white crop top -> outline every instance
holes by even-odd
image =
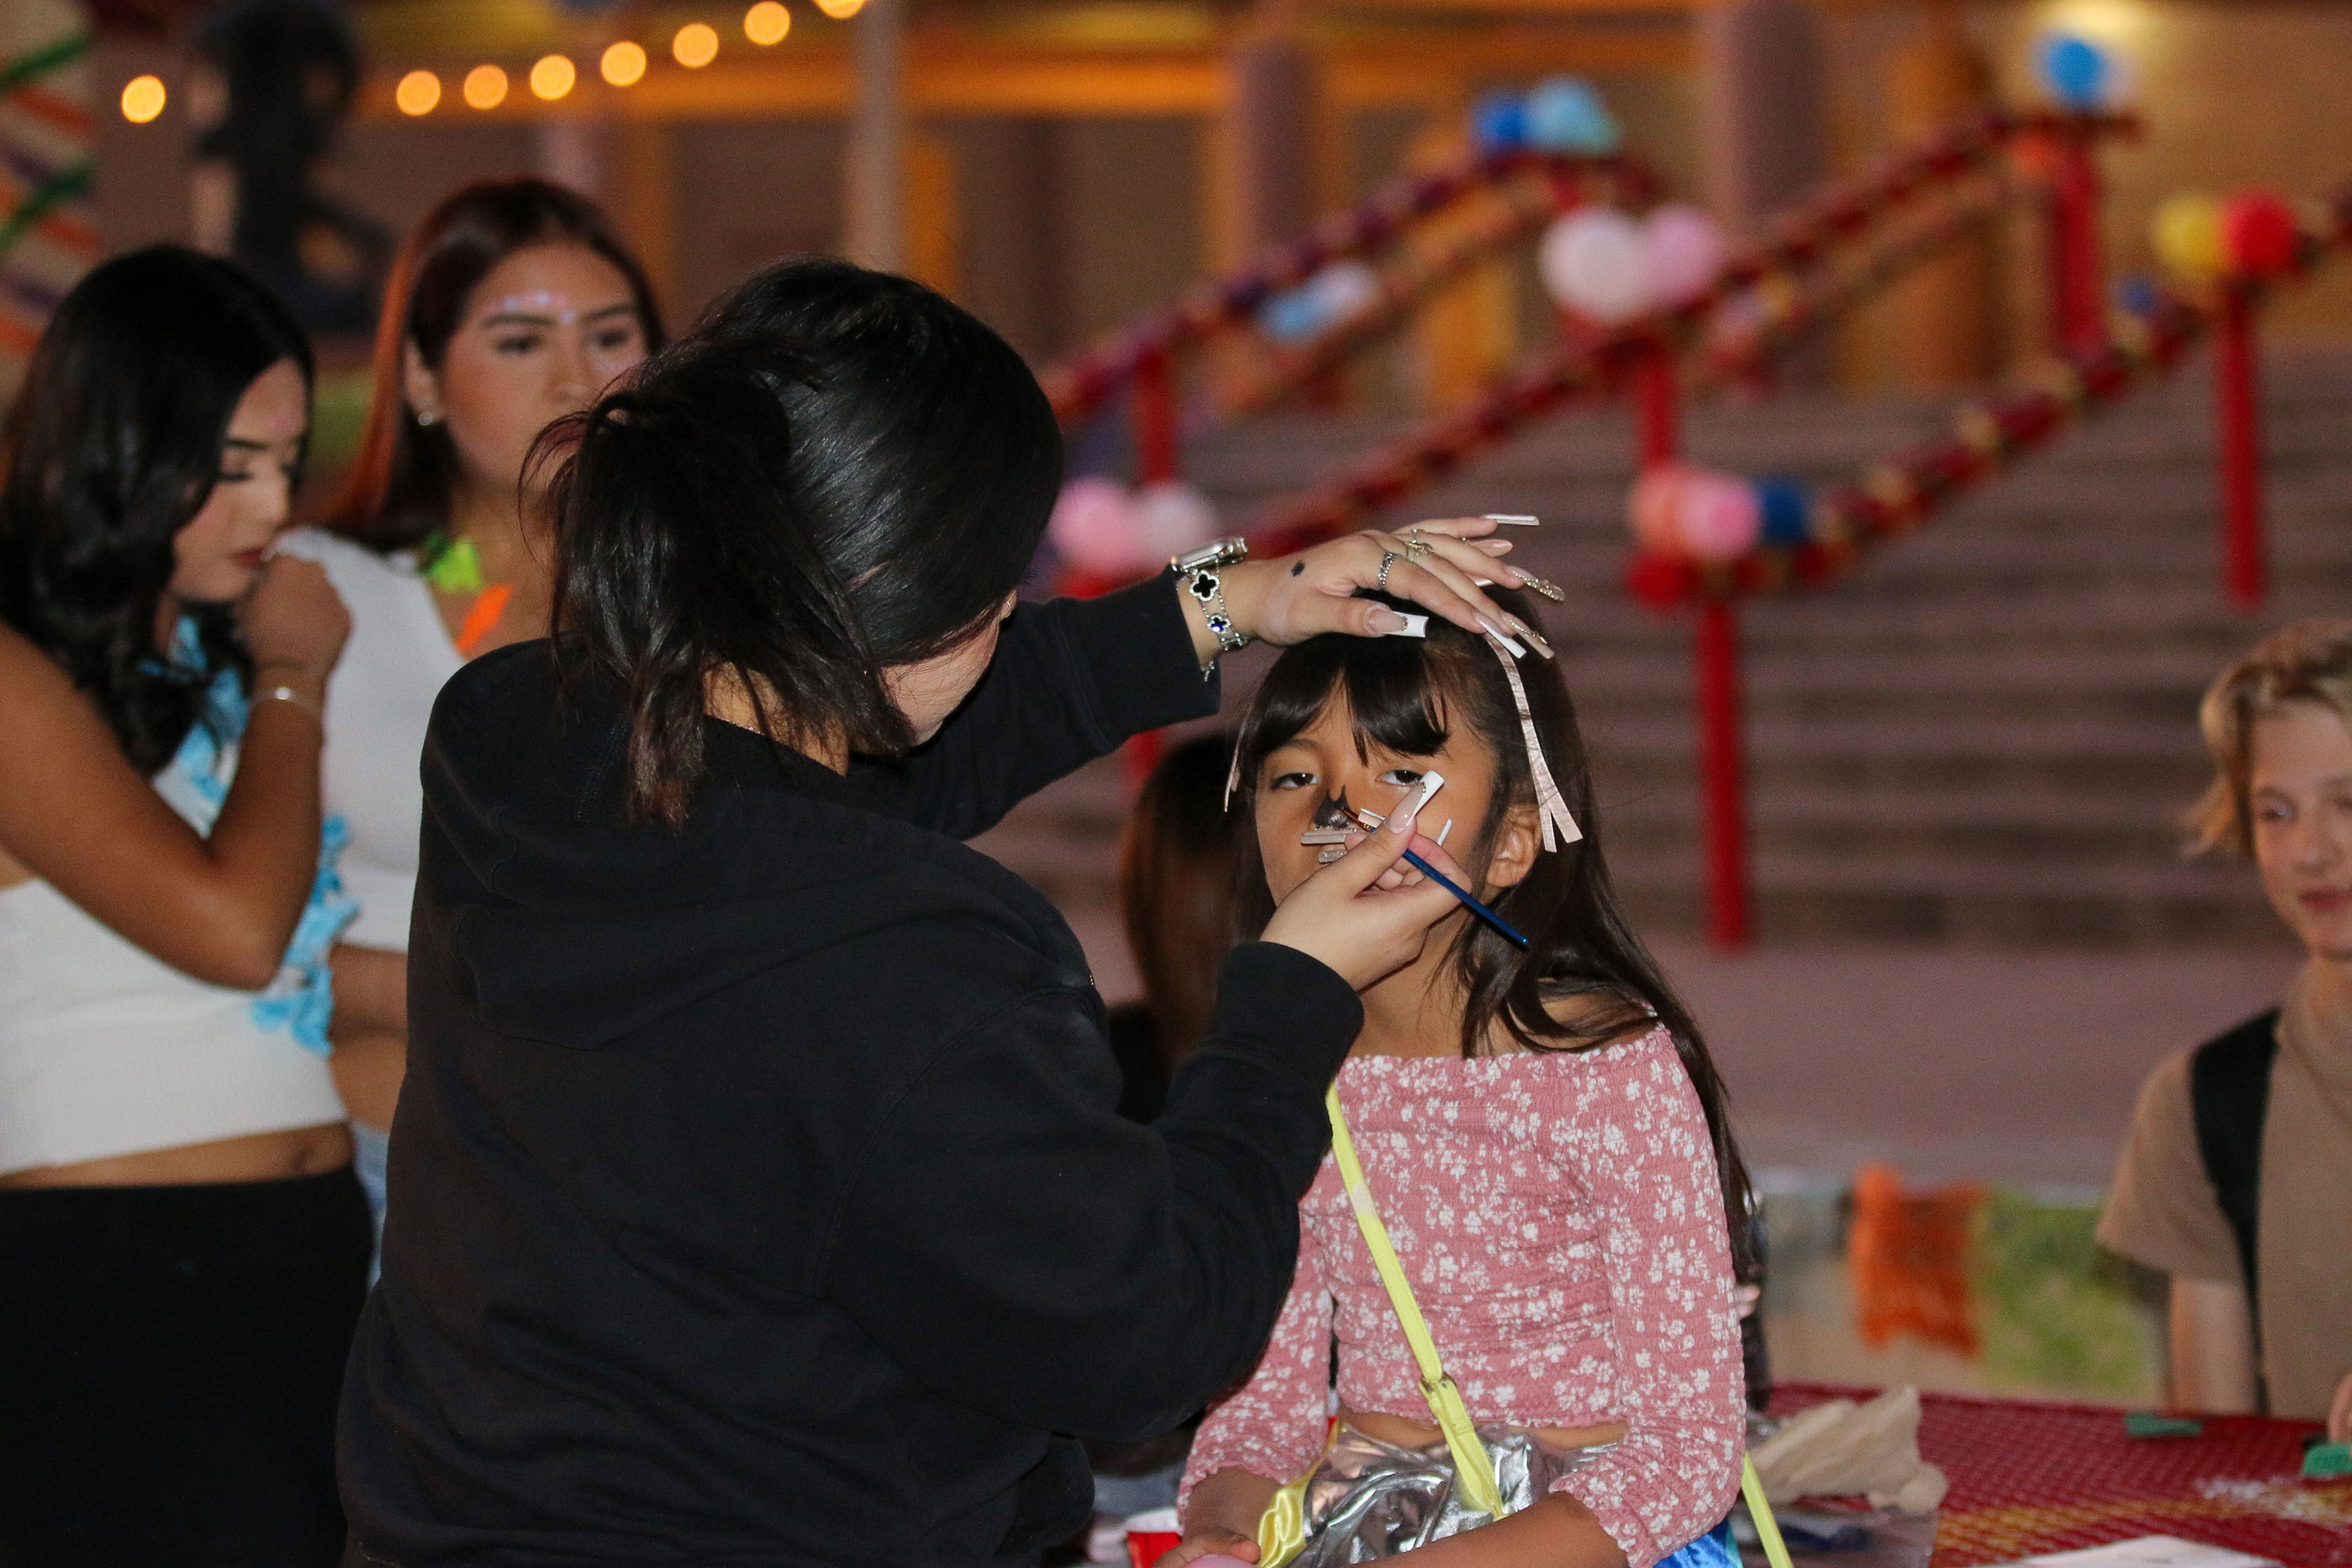
[[[385,556],[321,530],[301,530],[284,538],[283,552],[320,563],[352,618],[352,632],[328,686],[322,799],[326,812],[342,816],[351,835],[340,863],[344,887],[362,907],[341,941],[373,949],[406,952],[417,867],[422,809],[420,762],[432,706],[441,688],[463,665],[413,555],[404,552]]]
[[[256,994],[205,984],[167,965],[94,918],[37,878],[0,891],[0,1173],[339,1122],[345,1118],[325,1058],[304,1048],[285,1027],[264,1029],[255,1020]],[[203,832],[211,819],[207,804],[188,798],[167,772],[157,786],[172,807]],[[234,770],[233,751],[226,751],[223,770]]]

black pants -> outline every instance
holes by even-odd
[[[348,1169],[313,1178],[194,1186],[0,1190],[0,1568],[330,1568],[340,1561],[344,1528],[334,1484],[333,1440],[338,1394],[368,1269],[372,1234],[362,1190]]]

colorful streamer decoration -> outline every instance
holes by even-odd
[[[89,20],[83,7],[64,0],[16,0],[0,10],[0,395],[13,393],[46,321],[65,293],[98,258],[103,246],[89,215],[96,128],[91,104]]]

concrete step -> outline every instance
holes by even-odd
[[[2214,673],[2264,629],[2298,616],[2352,613],[2352,448],[2341,433],[2352,395],[2352,353],[2272,356],[2265,375],[2266,496],[2275,600],[2259,618],[2236,616],[2220,599],[2210,378],[2201,363],[2069,435],[1825,591],[1757,602],[1740,613],[1757,910],[1766,941],[1982,942],[2053,947],[2280,947],[2280,929],[2246,868],[2181,860],[2179,819],[2210,778],[2195,723],[2198,700]],[[1513,558],[1565,587],[1569,602],[1544,609],[1586,730],[1604,842],[1616,880],[1646,929],[1689,933],[1704,925],[1687,616],[1653,616],[1622,595],[1632,432],[1622,411],[1584,411],[1538,425],[1408,503],[1399,518],[1520,510],[1546,519]],[[1957,398],[1851,401],[1809,393],[1757,403],[1718,398],[1686,410],[1685,444],[1694,461],[1831,482],[1948,428]],[[1409,428],[1409,423],[1285,415],[1200,437],[1187,450],[1188,469],[1233,518],[1300,489]],[[982,844],[1075,907],[1105,908],[1127,796],[1117,765],[1097,764],[1033,801]],[[1228,668],[1228,712],[1235,712],[1269,655],[1255,649]]]

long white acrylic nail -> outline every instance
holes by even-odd
[[[1426,639],[1428,616],[1424,615],[1400,615],[1404,624],[1402,628],[1384,635],[1421,638]]]
[[[1448,818],[1436,837],[1435,842],[1442,847],[1445,845],[1447,837],[1454,824],[1454,819]]]
[[[1517,658],[1524,658],[1527,651],[1526,647],[1514,638],[1500,626],[1486,617],[1478,616],[1479,624]]]
[[[1525,514],[1483,514],[1483,520],[1505,526],[1534,527],[1539,525],[1539,520],[1537,516]]]

